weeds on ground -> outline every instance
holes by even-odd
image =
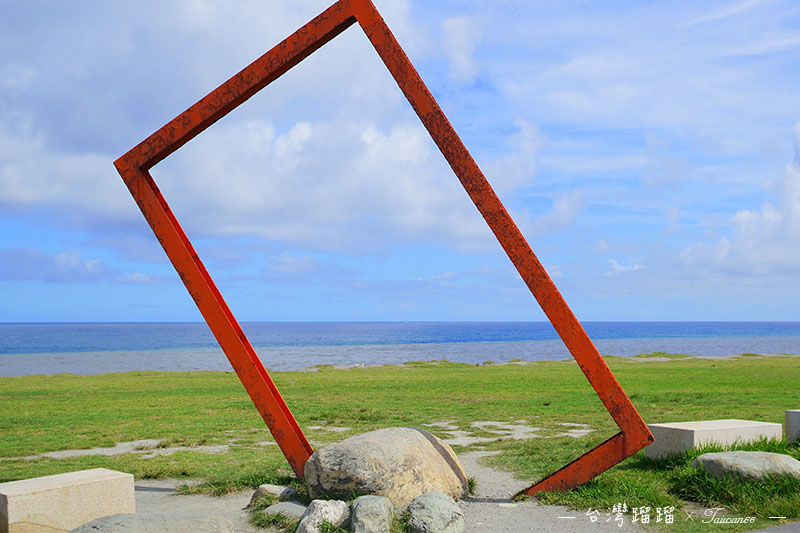
[[[289,533],[295,531],[298,525],[298,521],[281,512],[267,515],[262,510],[254,512],[251,516],[250,523],[255,526],[263,529],[270,528],[276,528],[283,532]]]
[[[691,467],[693,460],[704,453],[726,451],[765,451],[784,454],[800,459],[800,448],[777,439],[763,439],[758,441],[730,446],[706,446],[660,460],[647,459],[641,451],[629,459],[573,490],[542,493],[536,496],[541,503],[565,505],[578,509],[598,509],[602,512],[611,510],[615,504],[625,503],[629,509],[645,507],[655,514],[656,508],[675,507],[677,518],[687,519],[681,514],[683,508],[692,503],[708,509],[723,508],[726,515],[757,518],[753,524],[746,525],[702,523],[703,517],[698,517],[697,530],[710,531],[723,527],[725,531],[747,530],[777,524],[771,517],[784,517],[789,520],[800,519],[800,479],[787,476],[775,477],[762,480],[749,480],[732,477],[720,480],[708,475],[702,467]],[[690,531],[692,526],[684,524]]]
[[[331,523],[327,521],[323,520],[319,527],[320,533],[349,533],[349,530]]]
[[[392,526],[391,533],[406,533],[410,532],[410,526],[409,524],[411,516],[408,511],[405,511],[396,515],[395,515]]]
[[[736,450],[743,451],[763,451],[788,455],[800,460],[800,447],[776,439],[762,439],[755,442],[724,447],[718,446],[706,446],[666,460],[666,474],[670,479],[670,491],[685,500],[696,502],[707,507],[723,507],[735,514],[763,518],[774,516],[781,516],[791,519],[800,518],[800,479],[789,476],[769,477],[763,480],[741,479],[737,477],[729,477],[720,480],[708,475],[702,467],[692,467],[691,464],[694,459],[705,453]]]
[[[216,496],[220,496],[234,491],[257,487],[263,484],[272,484],[284,486],[295,489],[299,494],[298,500],[305,505],[311,502],[307,495],[307,489],[305,483],[294,476],[244,467],[238,471],[228,472],[210,476],[204,481],[197,484],[182,484],[175,490],[180,495],[197,494],[208,494]]]
[[[275,495],[271,494],[264,494],[254,500],[248,507],[249,509],[254,510],[261,510],[265,509],[270,506],[278,503],[278,499]]]

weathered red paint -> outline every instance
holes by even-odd
[[[563,298],[370,0],[340,0],[117,160],[115,164],[132,194],[293,469],[300,478],[312,449],[259,359],[149,174],[149,169],[353,24],[358,23],[372,44],[541,307],[620,429],[619,433],[543,480],[521,492],[532,494],[539,491],[570,488],[591,479],[652,442],[653,438],[645,424]]]

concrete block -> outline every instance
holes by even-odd
[[[97,518],[115,514],[135,512],[134,485],[134,475],[101,468],[87,470],[10,482],[0,483],[0,533],[67,532]]]
[[[654,442],[645,448],[645,456],[651,458],[661,458],[671,454],[681,453],[690,448],[708,444],[730,445],[738,442],[750,442],[763,437],[782,439],[782,424],[733,419],[653,424],[647,424],[654,437]]]
[[[800,439],[800,410],[785,410],[785,433],[787,441],[790,443]]]

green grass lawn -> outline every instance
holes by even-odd
[[[0,458],[26,457],[56,450],[110,447],[116,443],[144,439],[164,439],[160,447],[190,447],[171,455],[143,458],[138,454],[75,457],[66,459],[0,460],[0,482],[101,466],[133,473],[137,477],[171,477],[207,480],[204,489],[218,492],[265,482],[288,482],[292,473],[276,445],[264,445],[272,438],[233,372],[133,372],[90,376],[61,375],[0,378]],[[470,426],[474,421],[522,422],[539,429],[537,438],[525,440],[504,439],[484,445],[500,452],[491,463],[533,483],[619,431],[573,361],[474,366],[443,361],[431,363],[412,362],[405,365],[343,369],[319,367],[313,372],[276,372],[271,375],[309,439],[318,446],[361,432],[386,427],[428,424],[443,420],[478,437],[493,434]],[[741,356],[729,360],[680,357],[653,354],[634,358],[607,357],[607,362],[643,417],[649,423],[727,418],[783,422],[784,410],[800,407],[800,357]],[[639,453],[577,490],[543,496],[541,501],[606,510],[619,501],[631,506],[681,507],[685,498],[707,505],[718,504],[743,515],[750,513],[764,519],[774,509],[796,519],[800,514],[800,491],[791,486],[780,488],[746,487],[746,492],[730,500],[731,487],[713,487],[688,466],[691,456],[680,461],[653,463]],[[567,424],[586,424],[594,431],[581,438],[561,436]],[[224,453],[210,454],[190,450],[200,445],[229,445]],[[780,443],[761,443],[800,459],[798,448]],[[725,525],[724,531],[747,529],[776,522],[762,520],[746,528]],[[308,426],[350,427],[340,433]],[[457,453],[470,448],[456,446]]]

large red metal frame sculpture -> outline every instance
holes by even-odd
[[[149,173],[152,167],[356,22],[362,29],[451,167],[619,428],[620,432],[548,477],[521,492],[531,494],[545,490],[569,489],[614,466],[654,440],[647,427],[552,281],[370,0],[340,0],[114,162],[116,167],[264,420],[297,476],[303,478],[303,468],[313,450]]]

